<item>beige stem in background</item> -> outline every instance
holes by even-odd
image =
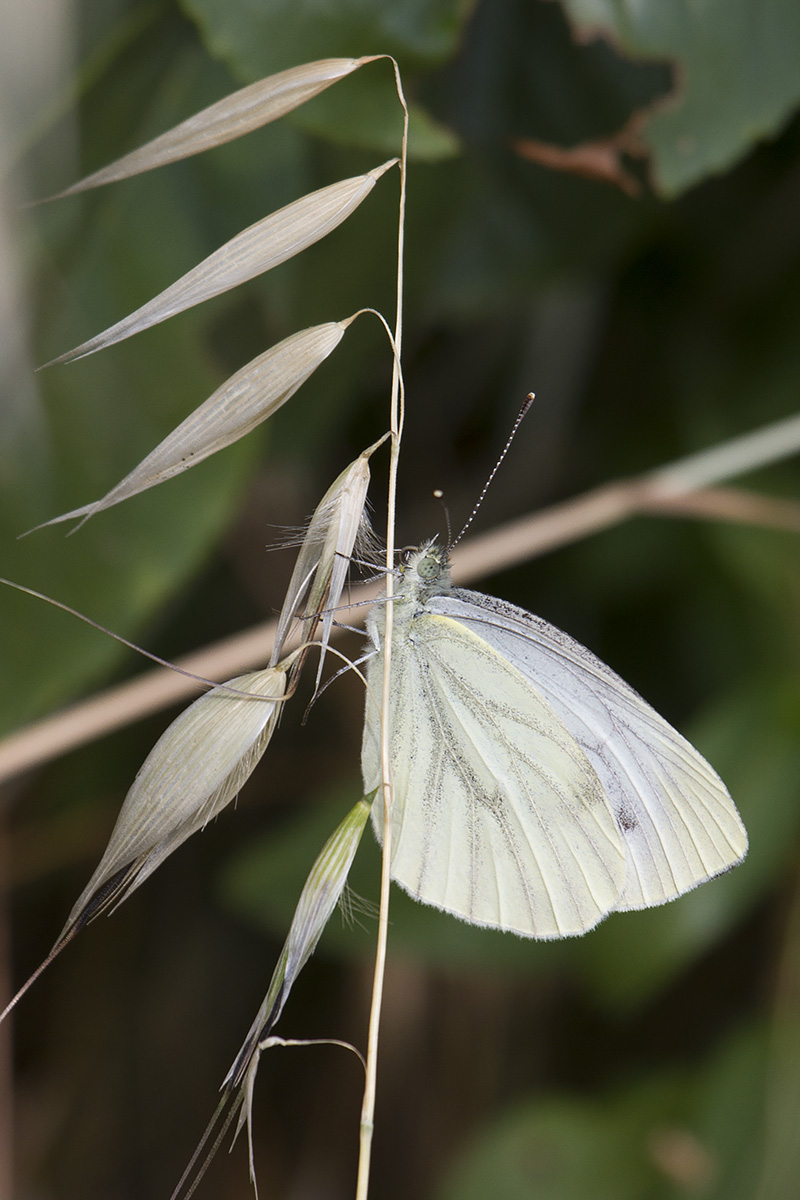
[[[688,516],[748,523],[800,532],[800,504],[735,489],[709,489],[667,494],[657,474],[643,478],[613,483],[473,538],[453,554],[453,578],[458,585],[466,584],[543,554],[636,515]],[[106,734],[194,695],[197,687],[189,678],[160,667],[91,697],[0,740],[0,783]],[[277,623],[269,621],[177,660],[177,665],[193,674],[220,679],[264,665],[268,661]],[[379,583],[353,589],[352,603],[366,605],[381,591]],[[348,611],[348,624],[358,623],[362,609]]]

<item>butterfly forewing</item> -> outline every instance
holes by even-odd
[[[395,605],[390,722],[391,763],[395,790],[393,825],[392,877],[415,897],[476,923],[544,939],[585,932],[616,906],[624,882],[625,856],[623,841],[595,770],[560,718],[519,671],[480,636],[461,623],[417,605],[401,595]],[[363,758],[365,785],[369,791],[380,782],[380,724],[374,704],[368,703]],[[379,694],[384,659],[379,653],[369,662],[369,680],[374,694]],[[381,835],[382,805],[375,804],[376,831]],[[372,622],[379,643],[381,618]]]
[[[641,908],[665,902],[740,862],[747,850],[747,835],[725,786],[703,757],[606,665],[563,632],[521,609],[479,593],[457,590],[430,599],[429,607],[471,628],[502,657],[513,661],[539,695],[545,698],[586,753],[601,782],[624,839],[628,863],[624,888],[616,909]]]

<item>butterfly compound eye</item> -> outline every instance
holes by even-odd
[[[426,581],[432,581],[438,578],[442,572],[442,561],[440,555],[433,551],[430,551],[422,557],[417,565],[417,571],[420,578]]]

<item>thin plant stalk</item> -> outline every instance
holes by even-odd
[[[734,488],[706,488],[677,495],[655,497],[645,477],[615,482],[500,526],[459,546],[453,554],[453,579],[457,586],[464,586],[616,525],[637,515],[689,518],[749,525],[800,533],[800,503]],[[177,664],[168,664],[95,694],[67,708],[32,723],[0,739],[0,783],[6,781],[191,696],[194,678],[213,680],[252,670],[264,664],[275,638],[278,621],[270,620],[177,659]],[[378,598],[379,588],[373,583],[353,588],[350,620],[354,624],[359,621],[358,612]],[[292,637],[286,648],[297,645]]]
[[[392,841],[391,837],[393,794],[390,763],[388,722],[393,614],[394,546],[398,461],[404,418],[404,398],[400,360],[402,341],[404,238],[407,169],[408,113],[397,62],[392,58],[398,95],[404,114],[404,123],[400,165],[401,178],[398,227],[396,314],[391,402],[391,442],[387,506],[386,560],[386,605],[384,643],[384,670],[382,696],[382,732],[381,751],[384,816],[379,919],[367,1048],[366,1077],[361,1113],[356,1200],[367,1200],[368,1193],[375,1106],[379,1031],[387,952]]]

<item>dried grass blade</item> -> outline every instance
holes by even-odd
[[[210,821],[233,799],[262,756],[276,726],[285,690],[290,661],[278,666],[240,676],[200,697],[169,726],[147,757],[127,795],[102,860],[72,910],[56,945],[71,936],[73,928],[104,908],[127,897],[180,844]],[[229,688],[249,693],[247,697],[230,693]]]
[[[282,1041],[270,1037],[297,975],[312,953],[341,896],[369,814],[373,796],[361,798],[350,811],[328,840],[316,860],[306,881],[291,924],[289,933],[272,976],[267,994],[240,1050],[222,1085],[222,1097],[170,1200],[190,1198],[205,1173],[232,1121],[239,1114],[234,1141],[246,1123],[248,1131],[250,1175],[257,1195],[252,1138],[252,1103],[255,1080],[261,1053],[271,1045]]]
[[[372,796],[361,798],[349,812],[328,840],[313,865],[302,891],[292,922],[286,944],[287,956],[283,989],[288,993],[297,976],[312,954],[327,923],[339,902],[371,808]]]
[[[327,923],[340,900],[371,809],[373,795],[359,799],[328,840],[312,866],[296,908],[287,939],[272,977],[268,991],[244,1042],[222,1086],[230,1094],[239,1091],[233,1107],[240,1110],[236,1136],[247,1123],[250,1148],[250,1179],[255,1183],[252,1142],[252,1104],[253,1090],[261,1053],[269,1044],[270,1034],[279,1018],[296,978],[312,954]]]
[[[366,174],[343,180],[305,196],[270,215],[237,235],[149,302],[99,334],[46,364],[51,365],[74,361],[120,341],[257,276],[301,252],[337,227],[355,210],[371,191],[379,177],[398,160],[391,159]]]
[[[311,956],[328,921],[340,899],[371,808],[374,794],[360,799],[329,838],[314,863],[303,887],[284,946],[272,976],[268,990],[241,1048],[223,1083],[232,1091],[241,1085],[257,1054],[259,1043],[269,1036],[281,1013],[297,975]]]
[[[290,112],[363,65],[374,60],[373,56],[360,58],[332,58],[301,65],[268,77],[235,92],[206,108],[135,150],[47,199],[55,200],[140,174],[158,167],[181,160],[233,140]]]
[[[293,620],[303,611],[303,619],[313,619],[323,613],[323,648],[320,660],[320,672],[334,617],[334,611],[343,591],[351,556],[359,534],[365,531],[365,502],[370,479],[369,458],[386,439],[386,435],[366,450],[340,474],[328,490],[313,514],[298,557],[280,615],[271,662],[279,660]]]
[[[102,511],[181,473],[249,433],[290,399],[300,387],[337,346],[354,316],[343,321],[327,323],[298,332],[274,346],[232,376],[177,427],[121,481],[101,499],[46,521],[39,528],[82,517],[81,522]]]

